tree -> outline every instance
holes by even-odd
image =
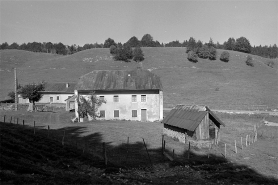
[[[13,43],[9,46],[9,49],[19,49],[19,45],[15,42]]]
[[[215,49],[216,46],[213,41],[212,38],[210,38],[209,43],[206,44],[210,47],[214,47]]]
[[[110,48],[111,45],[115,45],[116,46],[117,45],[113,39],[109,38],[106,40],[105,41],[103,47],[106,48]]]
[[[228,62],[229,60],[229,56],[230,58],[229,52],[225,51],[224,50],[221,54],[220,59],[221,61]]]
[[[142,37],[141,42],[142,46],[145,47],[154,47],[155,45],[154,40],[153,42],[153,38],[150,34],[146,34]]]
[[[252,48],[250,44],[249,40],[244,37],[239,37],[241,38],[236,39],[235,48],[235,50],[240,52],[249,53],[251,52],[251,48]]]
[[[196,40],[192,37],[190,37],[189,41],[188,41],[186,49],[186,53],[188,53],[190,51],[195,51],[196,45],[197,45]]]
[[[7,42],[5,42],[1,44],[0,49],[8,49],[9,45]]]
[[[254,67],[254,65],[252,57],[249,55],[247,56],[246,65],[253,67]]]
[[[144,55],[140,47],[136,47],[133,52],[133,56],[134,56],[133,60],[137,62],[140,62],[144,60]]]
[[[131,47],[136,47],[141,45],[141,44],[137,37],[134,36],[130,38],[125,44],[127,44]]]
[[[89,117],[89,116],[94,119],[97,119],[95,118],[100,117],[97,112],[99,107],[103,104],[101,103],[106,103],[106,101],[97,97],[95,94],[95,92],[94,92],[90,94],[89,95],[86,99],[84,96],[79,96],[79,99],[77,99],[78,105],[78,113],[81,118]]]
[[[227,50],[235,50],[235,42],[236,42],[234,38],[229,38],[227,42],[224,42],[223,46],[224,44],[224,49]]]
[[[20,88],[18,93],[21,94],[22,98],[26,99],[27,98],[28,98],[30,103],[29,104],[28,111],[32,111],[31,112],[35,110],[35,102],[38,102],[42,97],[41,91],[44,91],[45,87],[45,83],[43,82],[42,82],[38,84],[32,83],[34,84],[28,84]]]
[[[188,54],[187,59],[192,62],[197,63],[198,62],[198,58],[197,54],[193,51],[189,51]]]
[[[125,43],[123,48],[125,53],[126,53],[126,57],[129,59],[132,59],[133,57],[133,52],[131,47],[129,46],[131,45],[126,44]]]
[[[54,44],[54,48],[55,48],[57,54],[65,55],[66,53],[66,46],[60,42],[58,44]]]
[[[203,45],[200,49],[199,47],[197,54],[199,58],[203,58],[204,59],[209,58],[210,55],[209,48],[207,45]]]

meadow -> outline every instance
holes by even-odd
[[[165,136],[166,152],[170,155],[175,151],[175,161],[171,162],[161,155],[161,143],[163,124],[156,122],[116,121],[98,121],[79,123],[71,123],[70,119],[74,114],[60,110],[55,112],[41,112],[29,113],[25,111],[0,111],[2,142],[2,149],[6,149],[6,141],[12,142],[14,146],[21,145],[25,146],[20,158],[15,157],[10,161],[15,161],[24,166],[21,160],[27,155],[25,165],[31,162],[26,173],[14,169],[13,164],[2,163],[5,168],[7,164],[9,169],[2,169],[2,175],[7,179],[19,175],[17,179],[23,178],[27,182],[40,183],[48,174],[50,177],[48,182],[78,182],[82,176],[84,182],[106,183],[147,184],[182,184],[187,183],[200,184],[273,184],[278,183],[277,164],[278,158],[277,154],[278,128],[264,126],[262,120],[272,121],[278,123],[278,116],[256,115],[216,113],[227,126],[221,128],[221,140],[218,146],[214,146],[210,149],[203,149],[191,148],[189,161],[187,157],[188,153],[188,146]],[[252,133],[254,124],[258,126],[258,141],[242,149],[240,145],[240,138]],[[105,141],[108,160],[108,167],[104,165],[102,146]],[[227,143],[227,156],[224,158],[224,143]],[[46,152],[51,152],[58,156],[55,160]],[[56,177],[47,173],[61,173],[61,177]],[[33,124],[36,120],[36,135],[33,134]],[[8,150],[18,153],[19,149],[15,147]],[[234,148],[234,140],[237,140],[237,154]],[[14,118],[20,118],[17,126]],[[21,126],[23,118],[25,122],[25,127]],[[144,144],[143,138],[148,150],[147,154]],[[47,126],[50,126],[50,133],[47,132]],[[3,123],[4,114],[7,124]],[[43,164],[43,169],[36,165]],[[68,181],[64,181],[62,177],[68,178]],[[6,138],[7,135],[15,138]],[[27,174],[34,174],[33,177]],[[80,178],[78,174],[83,174]],[[60,144],[64,141],[65,145]],[[169,112],[165,111],[165,115]]]
[[[223,50],[217,50],[217,60],[211,61],[207,59],[199,59],[198,63],[189,62],[184,48],[142,48],[145,56],[143,63],[143,68],[147,69],[161,77],[164,94],[164,107],[171,107],[177,104],[198,104],[207,105],[214,109],[227,109],[227,107],[233,107],[255,105],[266,105],[272,108],[277,108],[278,102],[278,63],[277,59],[268,59],[253,55],[255,67],[246,66],[245,62],[247,54],[233,51],[229,51],[230,55],[230,61],[226,63],[219,60],[219,56]],[[80,76],[94,70],[125,70],[133,69],[139,65],[133,61],[128,63],[119,61],[114,61],[108,49],[98,48],[86,50],[70,55],[65,56],[16,50],[4,50],[0,51],[1,56],[0,67],[1,68],[0,79],[1,86],[0,93],[0,99],[5,99],[9,91],[13,90],[14,84],[13,67],[17,67],[18,78],[20,84],[25,84],[35,82],[39,82],[43,80],[47,82],[77,82]],[[271,60],[274,61],[274,68],[267,66],[267,62]]]

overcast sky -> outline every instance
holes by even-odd
[[[0,43],[7,42],[10,44],[13,42],[20,44],[30,42],[49,42],[56,43],[61,42],[67,45],[76,44],[82,46],[87,43],[102,43],[109,37],[113,39],[117,42],[125,42],[133,36],[135,36],[140,40],[144,34],[148,33],[152,35],[154,39],[164,43],[175,40],[183,41],[193,37],[204,42],[208,42],[211,37],[216,44],[217,40],[221,44],[230,37],[238,38],[242,36],[246,37],[252,45],[268,45],[278,44],[278,1],[103,1],[22,1],[6,1],[0,0],[1,12],[0,23],[1,21],[1,30]]]

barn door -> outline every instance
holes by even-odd
[[[141,121],[147,121],[147,110],[145,109],[141,109]]]

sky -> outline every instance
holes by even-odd
[[[27,1],[23,0],[11,1],[0,0],[0,43],[7,42],[10,44],[14,42],[19,44],[31,42],[49,42],[56,43],[61,42],[67,45],[76,44],[82,46],[87,43],[103,43],[107,38],[111,38],[118,42],[124,43],[134,36],[141,40],[144,34],[150,34],[154,40],[165,43],[172,41],[178,40],[182,42],[192,37],[203,42],[208,42],[211,37],[214,42],[222,43],[231,37],[235,38],[246,37],[252,45],[278,45],[278,1],[216,1],[142,1],[116,1],[75,1],[55,0],[42,1],[38,0],[34,1]]]

